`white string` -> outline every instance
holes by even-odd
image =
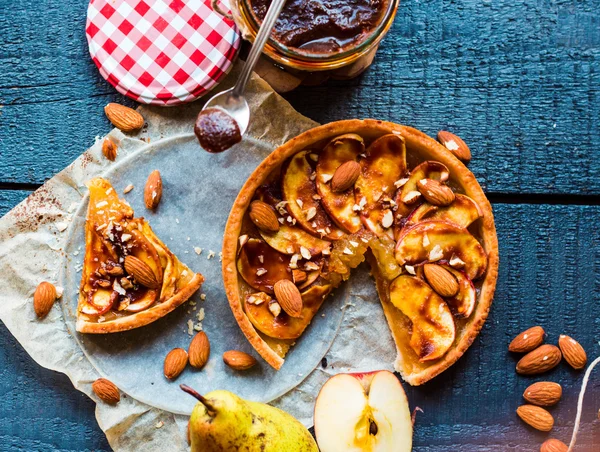
[[[572,452],[576,443],[577,435],[579,429],[582,412],[583,405],[583,401],[586,389],[590,374],[593,369],[600,361],[600,356],[592,362],[586,371],[583,379],[578,401],[576,418],[573,432],[570,444],[567,452]]]

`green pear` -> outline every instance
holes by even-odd
[[[230,451],[259,452],[319,452],[315,441],[307,429],[291,415],[281,410],[262,403],[247,401],[228,391],[222,390],[213,391],[203,396],[188,386],[181,385],[182,390],[196,397],[199,401],[194,408],[189,423],[189,434],[192,452],[225,452]]]

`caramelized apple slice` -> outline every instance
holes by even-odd
[[[325,250],[330,249],[332,243],[318,238],[295,226],[283,224],[276,233],[268,233],[259,230],[262,237],[271,247],[280,252],[286,254],[296,254],[301,253],[301,248],[306,248],[312,256],[320,255]]]
[[[397,208],[396,213],[396,218],[406,218],[416,206],[422,203],[422,197],[417,188],[418,181],[425,178],[437,180],[441,182],[447,181],[449,177],[449,171],[447,167],[441,163],[434,161],[424,161],[412,170],[408,179],[398,192],[396,199]]]
[[[451,346],[455,338],[455,324],[450,310],[444,300],[432,290],[428,284],[418,278],[406,275],[401,275],[390,284],[390,301],[408,317],[412,323],[412,333],[410,341],[410,345],[422,362],[434,360],[443,356]]]
[[[89,293],[87,300],[88,304],[92,308],[87,310],[93,315],[101,315],[109,311],[113,306],[118,298],[118,294],[111,289],[97,289]],[[92,312],[95,308],[96,312]]]
[[[131,312],[139,312],[144,310],[150,307],[155,302],[157,298],[158,292],[154,290],[144,290],[143,295],[139,298],[132,301],[124,310]]]
[[[406,174],[406,151],[404,139],[400,136],[395,134],[389,134],[381,137],[372,143],[367,150],[367,157],[361,160],[361,174],[355,185],[355,200],[360,209],[361,220],[366,227],[377,235],[391,235],[390,227],[393,223],[393,214],[391,208],[390,201],[395,191],[394,183]]]
[[[308,287],[316,281],[321,274],[324,264],[324,258],[318,258],[304,264],[304,270],[307,275],[307,279],[302,284],[298,286],[300,290]],[[318,268],[313,268],[316,266]]]
[[[272,248],[262,240],[256,239],[249,239],[244,245],[240,251],[237,263],[238,270],[243,279],[252,287],[258,290],[273,294],[273,287],[276,282],[283,279],[292,280],[292,275],[289,267],[290,257],[279,252]]]
[[[473,222],[482,217],[483,213],[477,203],[468,196],[460,194],[455,194],[455,200],[451,205],[444,207],[438,207],[425,203],[420,206],[411,213],[408,219],[407,223],[416,223],[425,219],[440,220],[444,220],[454,224],[460,227],[466,228],[470,226]]]
[[[474,280],[482,276],[487,268],[487,256],[481,244],[465,229],[448,222],[440,220],[426,220],[404,230],[398,240],[395,251],[395,258],[400,265],[414,265],[442,260],[449,260],[456,256],[465,263],[464,270],[470,280]]]
[[[321,199],[321,203],[334,221],[340,228],[349,233],[355,233],[363,227],[359,215],[353,208],[355,204],[354,192],[352,188],[340,193],[333,193],[330,181],[337,169],[344,163],[348,161],[356,161],[359,155],[364,152],[364,143],[361,136],[354,134],[347,134],[335,138],[328,144],[320,154],[316,170],[316,186]]]
[[[270,337],[278,339],[294,339],[299,338],[316,313],[331,290],[331,286],[327,285],[325,286],[314,286],[302,293],[303,306],[301,316],[297,318],[290,317],[282,309],[279,315],[275,317],[269,308],[269,302],[259,300],[259,304],[252,303],[248,302],[248,297],[246,298],[245,307],[245,311],[252,324],[261,332]]]
[[[453,315],[458,318],[468,318],[472,313],[476,303],[477,295],[476,290],[471,280],[461,271],[457,270],[446,264],[442,264],[442,266],[456,277],[459,287],[459,291],[454,297],[448,298],[446,300]]]
[[[302,228],[315,235],[323,236],[330,240],[337,240],[345,234],[334,224],[321,205],[314,181],[316,172],[313,177],[313,170],[307,158],[309,151],[302,151],[290,158],[284,165],[282,172],[282,189],[283,197],[287,204],[288,210]]]

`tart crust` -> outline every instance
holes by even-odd
[[[447,353],[441,358],[435,361],[423,363],[409,350],[407,320],[390,302],[385,280],[379,276],[376,265],[371,265],[386,317],[398,349],[398,355],[394,365],[405,381],[413,386],[423,384],[442,372],[456,362],[473,342],[484,324],[490,309],[497,281],[499,260],[497,239],[491,206],[475,177],[451,152],[432,138],[413,128],[384,121],[369,119],[362,120],[355,119],[334,122],[311,129],[290,140],[273,151],[251,174],[240,191],[232,207],[224,234],[222,267],[225,289],[233,314],[241,329],[255,350],[275,369],[280,369],[285,361],[258,333],[243,311],[239,287],[240,281],[236,265],[238,238],[241,232],[244,215],[256,191],[267,179],[271,173],[290,157],[301,151],[312,147],[321,148],[334,137],[349,133],[355,133],[370,141],[390,133],[400,134],[404,139],[408,150],[424,160],[435,160],[447,166],[450,172],[450,180],[460,187],[463,193],[470,197],[479,205],[483,214],[478,232],[480,241],[488,256],[488,264],[485,276],[480,283],[480,291],[476,307],[471,316],[462,323],[460,333]],[[373,258],[367,252],[367,258],[373,264]]]

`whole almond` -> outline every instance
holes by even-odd
[[[164,365],[164,374],[167,379],[172,380],[178,377],[185,368],[188,362],[188,354],[184,349],[180,348],[175,348],[169,352],[165,358]]]
[[[231,350],[223,353],[223,359],[224,363],[230,367],[235,370],[245,370],[249,369],[254,366],[257,362],[255,358],[248,354],[241,351],[235,350]]]
[[[559,402],[562,395],[562,388],[559,383],[543,381],[542,382],[538,382],[531,385],[524,391],[523,396],[525,400],[531,404],[542,406],[552,406]]]
[[[41,282],[37,287],[34,293],[33,300],[33,304],[34,310],[38,318],[43,318],[47,316],[51,309],[57,297],[56,289],[54,285],[48,282]]]
[[[200,369],[206,364],[209,358],[210,354],[210,343],[206,334],[204,331],[200,331],[192,340],[188,349],[189,362],[192,367]]]
[[[151,210],[156,208],[161,200],[163,188],[162,185],[162,179],[159,171],[154,169],[150,174],[146,182],[144,190],[144,202],[147,208]]]
[[[427,280],[433,290],[443,297],[452,297],[456,295],[459,289],[458,283],[455,277],[449,271],[438,265],[434,264],[424,264],[424,273]]]
[[[305,271],[295,269],[293,270],[292,271],[292,275],[294,283],[297,284],[301,283],[307,280],[307,275]]]
[[[360,174],[361,170],[359,163],[352,160],[344,163],[337,168],[331,180],[331,190],[335,193],[343,192],[352,187],[353,187]]]
[[[455,199],[455,195],[451,188],[436,180],[430,179],[422,179],[417,182],[417,189],[422,194],[426,201],[435,206],[449,206]]]
[[[281,307],[289,316],[297,318],[301,316],[303,304],[302,297],[299,290],[293,282],[289,280],[280,280],[275,283],[274,288],[275,296]]]
[[[107,117],[112,124],[123,132],[130,132],[138,130],[144,125],[144,119],[138,112],[128,107],[115,103],[110,103],[105,106],[104,110]]]
[[[532,351],[543,343],[545,336],[545,330],[540,326],[535,326],[522,332],[513,339],[509,345],[509,351],[519,353],[526,353]]]
[[[545,344],[528,353],[517,364],[516,369],[517,373],[524,375],[534,375],[543,373],[555,367],[560,363],[562,356],[561,352],[558,347],[549,344]]]
[[[249,216],[253,223],[262,231],[271,233],[279,231],[279,224],[274,209],[268,204],[259,200],[255,200],[250,204]]]
[[[92,389],[99,398],[106,403],[111,404],[117,404],[120,400],[120,394],[118,389],[115,384],[104,378],[100,378],[92,383]]]
[[[568,364],[575,369],[579,370],[584,368],[587,362],[587,355],[584,349],[577,341],[570,337],[565,335],[560,335],[559,339],[558,344],[563,355]]]
[[[553,417],[546,409],[533,405],[522,405],[517,410],[517,414],[525,423],[538,430],[546,432],[552,430],[554,423]]]
[[[542,444],[540,448],[540,452],[568,452],[568,446],[560,440],[554,439],[548,439]]]
[[[157,289],[159,286],[156,276],[152,269],[144,262],[138,258],[132,255],[125,256],[124,266],[127,273],[133,276],[137,282],[146,287],[152,289]]]
[[[469,148],[466,144],[461,138],[450,132],[446,131],[439,131],[437,137],[438,141],[457,157],[460,161],[461,160],[468,163],[471,159],[471,152]]]
[[[111,161],[115,161],[117,154],[117,145],[109,138],[105,138],[102,145],[102,152],[105,157],[106,158]]]

